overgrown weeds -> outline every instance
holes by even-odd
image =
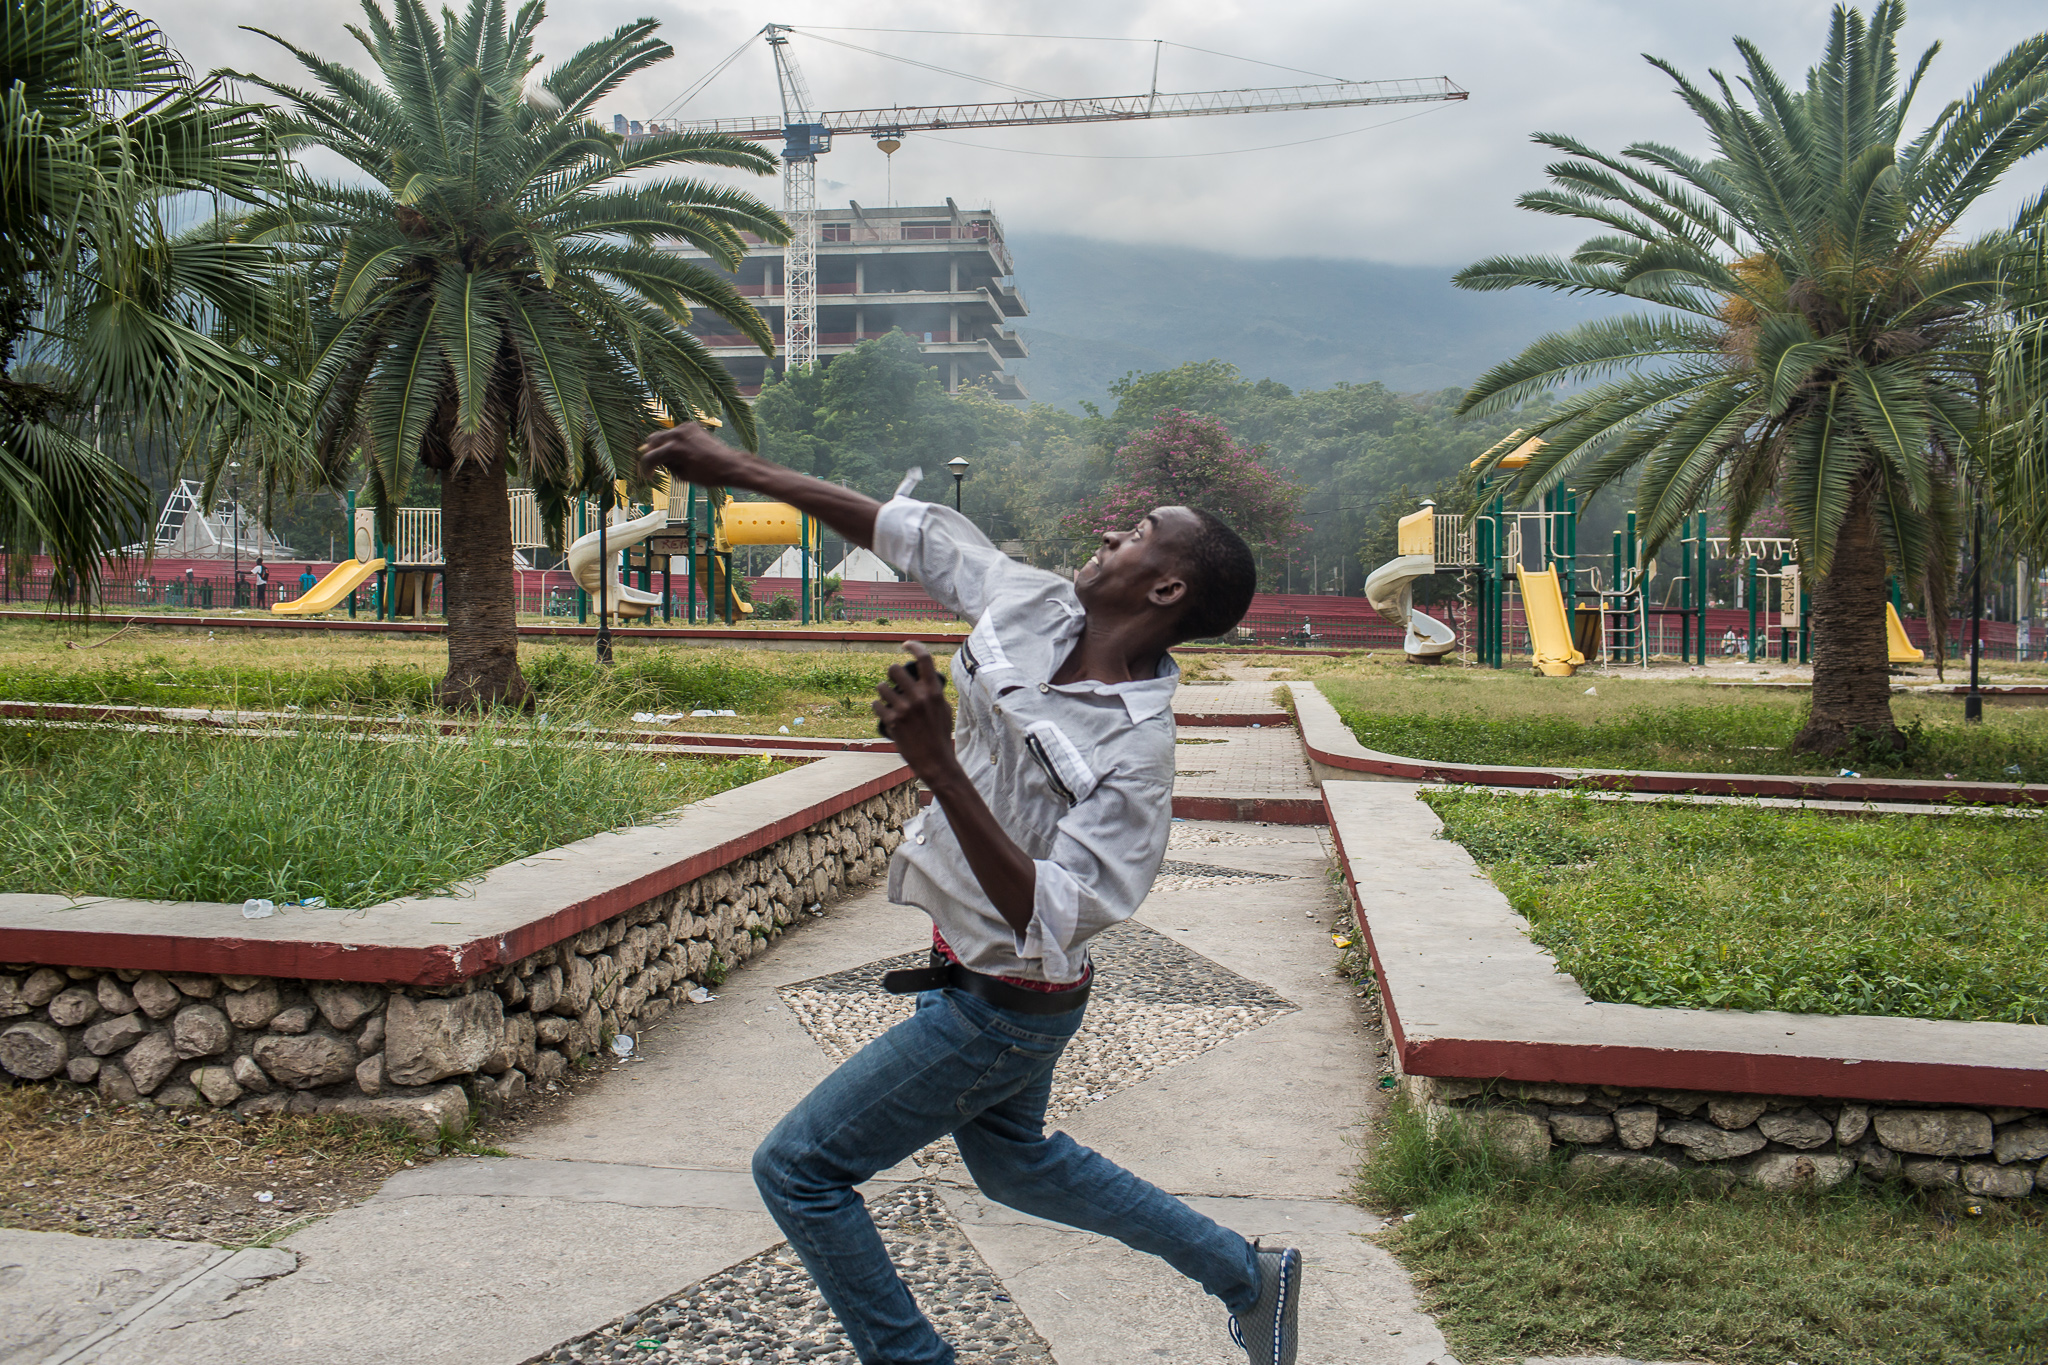
[[[2048,1301],[2038,1292],[2038,1266],[2048,1260],[2048,1208],[2039,1197],[1970,1218],[1952,1204],[1918,1198],[1897,1187],[1856,1187],[1786,1196],[1694,1178],[1645,1184],[1576,1176],[1560,1159],[1520,1167],[1458,1125],[1440,1124],[1433,1135],[1420,1115],[1399,1103],[1390,1109],[1383,1138],[1362,1169],[1359,1194],[1374,1206],[1414,1215],[1381,1237],[1410,1271],[1460,1359],[1473,1362],[1580,1355],[1712,1361],[1725,1365],[1947,1365],[2038,1365],[2048,1354]]]

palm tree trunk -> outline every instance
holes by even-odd
[[[1838,536],[1832,568],[1815,586],[1813,605],[1813,677],[1810,715],[1791,748],[1830,755],[1868,743],[1899,748],[1904,741],[1891,713],[1888,645],[1885,615],[1886,561],[1872,506],[1872,491],[1867,487],[1855,495]]]
[[[526,705],[527,687],[517,661],[516,599],[506,460],[502,453],[486,463],[466,461],[443,476],[442,529],[449,668],[440,690],[440,704],[449,709]]]

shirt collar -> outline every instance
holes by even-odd
[[[1162,655],[1160,670],[1154,678],[1133,680],[1114,684],[1085,680],[1055,686],[1055,690],[1073,693],[1090,693],[1117,697],[1123,703],[1132,722],[1140,723],[1170,708],[1179,683],[1180,673],[1177,663],[1170,654]]]

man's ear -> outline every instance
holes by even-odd
[[[1148,593],[1148,600],[1153,606],[1166,607],[1174,606],[1184,601],[1187,593],[1187,584],[1183,578],[1174,577],[1158,580]]]

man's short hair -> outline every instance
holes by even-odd
[[[1256,590],[1257,564],[1251,548],[1228,524],[1210,511],[1189,508],[1199,525],[1187,544],[1185,566],[1189,603],[1178,624],[1175,643],[1224,636],[1244,618]]]

